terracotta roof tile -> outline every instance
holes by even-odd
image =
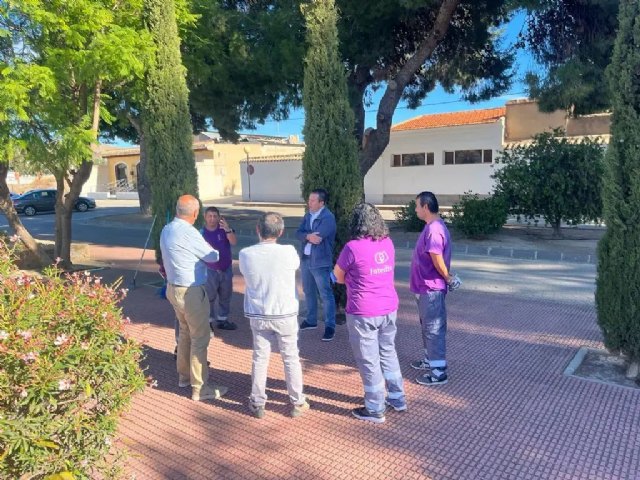
[[[499,108],[454,112],[424,115],[402,122],[393,126],[391,131],[402,131],[464,125],[488,123],[492,123],[505,116],[506,110],[504,106]]]

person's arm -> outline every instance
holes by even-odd
[[[334,267],[333,273],[336,279],[336,283],[343,284],[345,283],[345,272],[340,266],[336,264]]]
[[[429,252],[429,254],[437,271],[444,279],[447,284],[449,284],[451,280],[450,274],[447,268],[442,255],[435,253]]]
[[[186,233],[187,237],[186,240],[189,247],[196,257],[207,263],[216,263],[219,259],[219,253],[208,244],[197,229],[191,228]]]
[[[237,237],[234,229],[229,226],[225,218],[223,216],[220,220],[220,225],[223,229],[224,230],[230,245],[234,246],[237,245]]]
[[[337,228],[335,219],[334,215],[329,212],[323,212],[326,214],[321,216],[317,225],[314,232],[310,234],[309,241],[315,244],[320,244],[324,239],[329,238],[334,238],[336,233]]]

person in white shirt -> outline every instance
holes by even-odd
[[[249,320],[253,336],[252,390],[249,399],[249,408],[255,418],[261,418],[265,415],[267,373],[272,341],[277,340],[284,365],[288,394],[292,404],[291,417],[298,417],[310,408],[303,393],[302,370],[297,342],[299,327],[297,321],[299,303],[297,298],[295,274],[301,263],[294,247],[276,243],[284,230],[284,223],[280,213],[268,212],[260,217],[256,229],[259,239],[259,243],[241,250],[239,254],[239,268],[245,280],[244,313]]]
[[[221,398],[227,391],[227,387],[208,383],[209,372],[207,362],[207,351],[210,339],[209,324],[209,304],[205,288],[207,277],[207,269],[206,262],[216,262],[219,258],[218,252],[208,244],[193,225],[200,211],[200,202],[192,195],[183,195],[177,201],[175,218],[163,228],[160,238],[160,246],[163,264],[168,285],[166,295],[173,307],[179,324],[179,331],[177,351],[177,368],[179,376],[179,387],[192,387],[192,400],[197,401]]]

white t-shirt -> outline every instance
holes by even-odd
[[[295,273],[301,263],[294,246],[268,242],[261,243],[242,249],[239,254],[239,268],[245,280],[244,311],[247,318],[274,319],[286,318],[297,315],[299,304],[297,296]]]

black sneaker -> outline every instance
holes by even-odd
[[[442,385],[446,384],[448,381],[448,377],[446,371],[438,370],[434,369],[429,373],[427,373],[416,378],[416,382],[421,385],[429,386]]]
[[[299,327],[300,330],[309,330],[316,329],[318,328],[317,324],[315,325],[313,325],[309,324],[306,320],[302,322]]]
[[[237,325],[230,321],[226,320],[224,321],[218,321],[216,325],[218,329],[227,330],[235,330],[237,329]]]
[[[384,413],[375,413],[371,412],[365,407],[360,407],[352,410],[352,415],[358,419],[367,421],[378,424],[384,423],[385,419]]]
[[[418,370],[430,370],[430,366],[429,363],[422,359],[421,360],[417,360],[413,362],[410,363],[411,368]]]
[[[330,327],[326,327],[325,330],[324,334],[321,340],[324,341],[328,342],[333,340],[335,336],[335,329]]]

